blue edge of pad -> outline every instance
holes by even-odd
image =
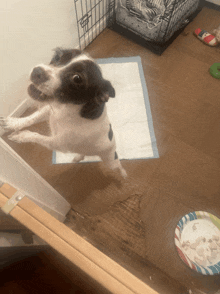
[[[144,97],[145,104],[147,115],[148,122],[151,140],[152,148],[154,156],[153,158],[159,158],[158,147],[157,149],[156,139],[154,131],[153,123],[150,105],[148,94],[147,86],[146,85],[144,73],[142,64],[140,56],[135,56],[133,57],[128,57],[112,58],[96,59],[96,60],[98,64],[119,63],[123,63],[134,62],[138,63],[139,70],[141,81]],[[52,158],[52,164],[56,164],[56,153],[57,152],[53,151]],[[138,158],[141,159],[149,159],[146,157],[144,158]],[[149,158],[152,159],[152,157]],[[129,159],[132,160],[134,159]]]

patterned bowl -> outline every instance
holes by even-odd
[[[195,211],[184,216],[179,222],[175,230],[175,245],[178,253],[183,262],[192,269],[202,274],[207,275],[213,275],[220,274],[220,219],[213,215],[209,213],[201,211]]]

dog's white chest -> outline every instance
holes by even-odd
[[[80,117],[78,113],[79,113],[80,106],[74,105],[74,108],[72,104],[66,105],[59,105],[53,104],[51,107],[49,122],[52,135],[53,136],[55,136],[63,134],[66,132],[71,132],[78,133],[79,131],[78,129]]]
[[[74,152],[79,153],[83,152],[87,154],[93,154],[97,153],[97,149],[101,149],[106,148],[106,144],[114,143],[109,141],[108,137],[109,125],[109,121],[105,110],[100,118],[93,120],[83,118],[80,116],[78,106],[74,105],[75,106],[70,105],[68,106],[63,106],[63,108],[53,108],[51,112],[49,121],[51,130],[51,135],[57,138],[60,147],[59,149],[65,152]]]

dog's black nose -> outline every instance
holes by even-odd
[[[49,79],[48,75],[44,69],[43,67],[37,66],[39,67],[35,67],[32,72],[30,78],[32,82],[36,84],[40,84],[48,80]]]

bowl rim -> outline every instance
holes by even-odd
[[[219,262],[213,265],[207,266],[206,267],[199,265],[195,262],[188,258],[188,256],[182,251],[181,240],[181,234],[186,225],[190,222],[197,219],[207,219],[211,220],[214,225],[220,230],[220,219],[214,215],[208,212],[202,211],[195,211],[187,214],[182,217],[179,221],[175,229],[175,235],[174,239],[175,241],[175,246],[177,250],[177,252],[182,261],[190,268],[195,271],[204,275],[215,275],[220,274],[220,259]]]

